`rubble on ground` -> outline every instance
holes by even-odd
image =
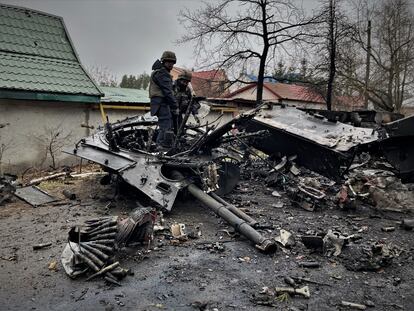
[[[3,204],[7,203],[13,196],[16,190],[16,187],[15,182],[16,176],[10,175],[3,175],[5,176],[0,175],[0,206]]]
[[[121,121],[90,137],[80,141],[71,153],[99,164],[105,171],[85,172],[92,181],[88,184],[113,189],[113,193],[86,193],[72,188],[71,181],[80,173],[54,172],[37,178],[28,178],[25,184],[32,188],[31,181],[43,192],[47,183],[60,182],[59,187],[50,193],[60,201],[51,201],[39,206],[61,206],[71,213],[75,222],[63,228],[69,237],[61,255],[61,265],[71,278],[89,279],[102,278],[111,285],[131,284],[129,278],[121,282],[122,278],[131,273],[131,262],[151,261],[137,268],[142,272],[140,282],[146,279],[145,269],[161,275],[162,286],[195,284],[201,292],[218,284],[213,280],[222,278],[231,283],[222,285],[227,291],[239,287],[250,308],[262,306],[291,306],[291,310],[307,310],[310,303],[333,296],[320,289],[326,287],[340,291],[354,282],[376,286],[402,286],[404,294],[411,281],[398,274],[412,263],[412,246],[414,187],[395,165],[390,165],[385,154],[375,152],[361,145],[375,143],[379,138],[377,134],[354,141],[348,132],[344,139],[336,123],[337,137],[325,133],[331,149],[318,159],[325,164],[314,171],[314,163],[303,162],[303,157],[317,158],[319,153],[311,153],[296,140],[295,154],[283,151],[266,153],[263,147],[258,148],[261,137],[270,138],[268,129],[257,132],[245,132],[243,125],[250,124],[253,114],[232,122],[194,134],[189,132],[173,153],[159,153],[148,137],[154,121],[140,118]],[[328,308],[361,308],[375,305],[369,295],[355,290],[354,296],[338,297]],[[83,206],[93,206],[100,216],[94,219],[75,210]],[[40,240],[35,244],[37,252],[46,252],[58,243]],[[198,265],[193,272],[187,271],[196,253],[206,266]],[[120,212],[120,207],[131,200],[133,206],[144,205],[127,215],[127,207]],[[188,219],[175,210],[185,204],[193,217]],[[166,270],[150,266],[156,260],[166,260]],[[50,271],[59,271],[59,263],[55,259],[48,261]],[[192,302],[195,306],[217,306],[222,302]],[[393,275],[391,281],[378,285],[389,270]],[[170,292],[158,298],[162,303],[173,297]],[[165,213],[156,220],[155,209]],[[262,252],[252,251],[245,240]],[[380,310],[389,310],[384,301]],[[207,208],[193,212],[202,204]],[[8,184],[1,179],[0,186]],[[233,275],[235,270],[243,276]],[[353,129],[352,133],[363,131]],[[76,221],[82,215],[83,221]]]

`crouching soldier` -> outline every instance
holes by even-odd
[[[184,71],[178,76],[177,80],[174,81],[173,86],[173,92],[175,96],[177,103],[179,111],[178,121],[177,123],[179,127],[183,121],[183,116],[186,114],[188,106],[191,105],[189,112],[192,114],[197,123],[199,123],[199,119],[198,119],[197,115],[200,105],[197,101],[193,101],[194,93],[192,89],[190,84],[192,77],[192,73],[189,71]]]
[[[170,72],[176,62],[176,57],[174,52],[168,51],[164,51],[161,57],[161,61],[157,60],[152,67],[152,72],[149,87],[149,95],[151,102],[151,115],[158,117],[158,124],[159,130],[156,142],[161,149],[167,149],[172,147],[174,137],[173,128],[173,118],[179,114],[178,107],[173,91],[173,86],[172,79]]]

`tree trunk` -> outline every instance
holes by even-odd
[[[266,16],[266,7],[267,3],[265,2],[261,2],[260,7],[261,5],[262,16],[263,38],[263,50],[260,58],[260,62],[258,76],[256,96],[256,104],[257,106],[262,104],[263,97],[263,93],[264,77],[266,61],[268,53],[269,47],[269,41],[267,25]]]
[[[368,92],[369,86],[370,64],[371,50],[371,22],[372,21],[368,20],[367,31],[367,45],[366,64],[365,82],[364,97],[364,108],[368,110],[368,100],[369,96]]]
[[[268,47],[265,47],[263,50],[262,56],[260,60],[259,71],[258,75],[257,88],[256,104],[259,105],[262,103],[263,97],[264,76],[265,69],[265,65],[268,52]]]
[[[329,34],[330,60],[329,75],[327,87],[327,94],[326,98],[327,104],[327,110],[332,110],[332,98],[334,81],[336,70],[335,64],[336,52],[335,31],[334,27],[335,17],[335,7],[333,1],[335,0],[330,0],[329,11]]]

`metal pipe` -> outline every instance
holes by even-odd
[[[264,252],[269,253],[275,252],[277,248],[275,241],[264,237],[247,223],[246,221],[240,218],[227,208],[226,206],[219,202],[209,195],[205,193],[194,184],[189,184],[187,187],[188,190],[193,196],[204,204],[227,222],[239,232],[250,240],[255,243],[255,247]],[[183,179],[184,177],[181,173],[177,171],[173,171],[172,174],[173,178],[179,180]]]
[[[216,200],[221,203],[228,209],[232,212],[237,216],[248,222],[250,226],[254,227],[255,226],[259,223],[251,217],[235,206],[227,202],[215,193],[210,193],[210,197],[211,196]]]

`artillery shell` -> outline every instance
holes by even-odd
[[[402,228],[404,228],[406,230],[412,230],[414,227],[414,219],[403,219],[401,224]]]
[[[38,250],[52,245],[52,243],[45,243],[41,244],[33,245],[33,250]]]
[[[66,189],[65,188],[62,192],[65,197],[71,200],[76,200],[76,194]]]
[[[95,223],[99,222],[106,221],[113,218],[112,216],[106,216],[108,217],[103,217],[91,219],[86,220],[85,223],[91,224],[89,223]]]
[[[365,305],[354,303],[346,301],[341,301],[341,305],[344,306],[360,310],[366,310],[367,308],[367,306]]]
[[[89,238],[89,241],[99,240],[103,240],[108,239],[115,238],[116,234],[117,233],[108,233],[106,234],[98,235],[91,238]]]
[[[92,242],[84,242],[83,244],[94,247],[96,249],[100,249],[98,250],[105,251],[111,253],[115,250],[114,249],[105,245],[103,245],[98,243]],[[101,243],[102,241],[103,240],[99,241]]]
[[[113,245],[115,242],[115,240],[114,239],[101,239],[103,240],[90,241],[86,243],[90,243],[101,244],[109,245]]]
[[[120,267],[119,267],[115,269],[111,272],[116,278],[120,279],[123,278],[127,275],[129,271],[128,269],[124,269]]]
[[[113,226],[113,227],[104,228],[97,231],[95,231],[92,233],[88,233],[90,237],[91,237],[101,234],[105,233],[116,232],[118,230],[117,226]]]
[[[81,247],[89,251],[98,257],[105,261],[107,261],[109,258],[109,256],[105,254],[105,253],[98,249],[90,245],[83,243],[81,243]]]
[[[108,282],[115,285],[120,286],[122,286],[117,280],[112,278],[108,276],[105,276],[104,279]]]
[[[285,283],[295,288],[297,287],[297,285],[293,278],[289,277],[290,276],[285,276],[284,279]]]
[[[104,220],[103,220],[97,222],[91,223],[87,223],[85,224],[89,226],[93,228],[90,229],[93,230],[100,226],[112,221],[117,221],[114,219],[106,219]]]
[[[104,225],[112,221],[113,220],[107,220],[105,221],[93,224],[87,224],[88,227],[89,225],[89,232],[96,231],[94,230],[99,230],[99,227],[103,226],[102,227],[103,229]]]
[[[87,278],[87,282],[88,281],[95,277],[106,273],[109,272],[119,266],[119,262],[116,262],[98,271],[94,274]]]
[[[101,267],[105,265],[106,264],[95,255],[86,249],[81,249],[81,253],[82,253],[92,261],[99,267]]]
[[[80,253],[76,253],[76,257],[77,256],[89,266],[92,270],[96,272],[100,271],[99,267],[94,264],[91,260],[84,255]]]
[[[117,225],[117,221],[115,220],[111,220],[106,222],[105,222],[99,225],[99,226],[88,232],[86,233],[90,234],[94,233],[100,230],[108,227],[113,227],[111,226]]]
[[[313,261],[309,261],[305,262],[301,262],[298,264],[302,267],[307,268],[319,268],[320,266],[321,265],[317,262]]]

